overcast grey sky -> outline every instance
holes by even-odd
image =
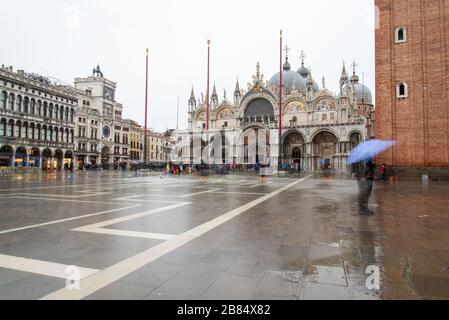
[[[315,79],[320,85],[322,76],[326,77],[326,87],[336,92],[343,59],[349,66],[355,58],[358,65],[358,74],[365,73],[365,84],[374,91],[374,0],[276,0],[228,0],[224,1],[206,0],[125,1],[121,0],[38,0],[0,0],[2,11],[2,38],[0,54],[0,64],[11,65],[24,70],[50,76],[72,84],[75,77],[88,76],[98,61],[105,76],[118,83],[117,100],[124,104],[124,116],[143,123],[145,79],[145,47],[150,49],[150,100],[149,125],[158,131],[176,127],[176,98],[180,96],[180,128],[187,127],[187,101],[193,84],[197,98],[206,90],[206,39],[212,39],[211,80],[216,82],[218,92],[222,97],[224,87],[231,98],[237,76],[244,89],[255,72],[256,62],[261,62],[261,70],[268,79],[277,72],[279,63],[279,30],[283,28],[285,40],[290,48],[290,62],[295,71],[301,66],[299,56],[302,49],[307,56],[306,65],[311,68]]]

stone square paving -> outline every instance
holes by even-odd
[[[376,182],[370,206],[376,212],[374,216],[359,216],[357,206],[357,185],[354,180],[312,176],[293,178],[270,177],[264,184],[255,176],[167,177],[101,173],[90,173],[72,178],[57,176],[0,178],[0,299],[238,299],[276,300],[319,299],[449,299],[449,182]],[[80,278],[79,289],[67,287],[73,276]]]

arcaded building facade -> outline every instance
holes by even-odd
[[[74,142],[75,116],[77,105],[77,95],[74,88],[52,82],[48,78],[33,74],[26,73],[22,70],[14,71],[13,67],[0,67],[0,167],[33,167],[45,170],[59,170],[70,167],[74,159]]]
[[[130,148],[139,151],[140,146],[136,140],[143,139],[143,130],[141,137],[133,136],[133,144],[129,137],[136,132],[137,123],[122,118],[123,106],[115,100],[117,83],[105,78],[98,65],[93,71],[91,76],[83,78],[76,78],[74,87],[51,78],[3,66],[0,70],[0,167],[10,167],[37,168],[50,171],[59,171],[66,169],[77,168],[81,169],[90,166],[96,166],[108,169],[128,166],[130,157]],[[141,151],[133,155],[133,160],[140,161]]]
[[[379,15],[378,28],[376,32],[376,117],[377,123],[376,134],[380,139],[395,140],[399,143],[391,150],[380,156],[378,161],[400,168],[409,169],[442,168],[446,170],[449,166],[449,4],[449,0],[375,0]]]

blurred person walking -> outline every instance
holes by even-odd
[[[374,182],[374,172],[375,166],[372,159],[369,159],[365,164],[364,169],[362,175],[360,169],[364,167],[359,165],[359,170],[357,176],[359,191],[358,197],[359,213],[361,215],[373,215],[375,212],[369,209],[369,200],[372,193]]]

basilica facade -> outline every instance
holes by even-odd
[[[183,163],[207,162],[211,164],[232,164],[249,165],[258,163],[269,165],[275,169],[280,161],[285,166],[308,172],[327,170],[345,173],[348,169],[346,163],[351,150],[361,142],[374,136],[375,122],[375,111],[371,91],[361,81],[354,68],[352,75],[348,74],[345,64],[342,69],[338,93],[336,94],[327,89],[324,77],[321,86],[314,80],[311,70],[305,66],[303,54],[301,66],[297,71],[293,70],[287,57],[282,71],[283,83],[282,106],[282,131],[280,131],[280,72],[274,75],[267,82],[261,72],[259,62],[255,74],[245,90],[241,90],[238,79],[230,102],[225,91],[222,99],[219,99],[215,85],[209,102],[209,116],[203,93],[197,100],[193,88],[189,101],[189,128],[185,131],[178,131],[176,138],[178,142],[174,152],[174,158]]]

